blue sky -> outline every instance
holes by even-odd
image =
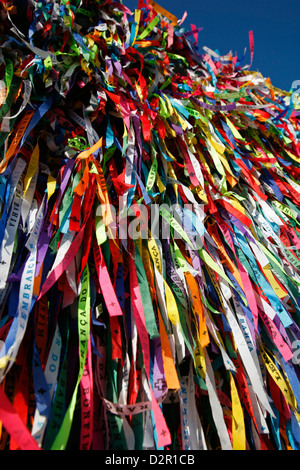
[[[189,31],[191,23],[204,28],[199,33],[198,43],[199,53],[203,52],[202,46],[206,46],[223,54],[231,51],[242,57],[245,47],[247,47],[246,64],[250,63],[250,52],[248,34],[251,29],[254,34],[254,57],[251,69],[260,71],[264,77],[270,77],[273,85],[289,91],[294,80],[300,80],[300,0],[247,0],[241,1],[233,0],[156,0],[158,4],[179,18],[187,11],[187,17],[182,26]],[[132,10],[138,6],[138,0],[123,0],[124,4]]]

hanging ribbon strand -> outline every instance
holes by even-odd
[[[250,66],[231,54],[223,56],[205,46],[200,54],[201,27],[192,24],[186,30],[179,19],[152,0],[143,2],[132,12],[119,0],[0,2],[0,449],[5,450],[157,450],[300,450],[300,351],[300,101],[295,87],[289,93],[272,86],[270,79],[250,70],[254,57],[254,32],[249,32]]]

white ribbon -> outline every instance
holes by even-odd
[[[6,364],[6,368],[1,368],[0,373],[1,381],[8,372],[17,356],[19,348],[23,339],[26,329],[30,312],[32,307],[33,287],[34,286],[36,259],[36,250],[29,255],[25,264],[20,283],[19,298],[17,316],[15,317],[11,328],[13,328],[17,322],[15,338],[13,343],[9,348],[7,352],[5,344],[1,351],[1,356],[3,349],[4,360]]]
[[[259,399],[262,406],[274,417],[274,414],[271,407],[269,402],[269,398],[263,386],[259,372],[256,364],[253,359],[254,349],[250,352],[247,342],[231,309],[224,296],[223,297],[223,302],[225,309],[226,313],[226,317],[231,328],[234,339],[242,361],[249,378],[253,386],[254,391]]]
[[[50,400],[52,400],[55,390],[58,374],[62,342],[61,341],[61,337],[57,324],[55,331],[44,372],[46,381],[48,385]],[[32,427],[31,434],[33,436],[40,447],[42,446],[43,437],[45,432],[48,419],[49,418],[40,414],[38,408],[36,408]]]
[[[1,277],[0,280],[0,290],[5,288],[7,279],[9,272],[12,258],[15,239],[16,233],[17,231],[21,213],[21,199],[23,191],[23,186],[22,181],[19,181],[15,190],[12,202],[9,216],[7,220],[4,234],[4,238],[1,245],[0,250]]]

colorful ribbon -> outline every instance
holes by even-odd
[[[300,101],[295,86],[290,92],[279,90],[258,72],[249,71],[255,57],[253,33],[249,32],[250,66],[231,54],[223,56],[205,46],[199,54],[200,29],[192,24],[186,30],[180,20],[153,1],[142,1],[133,13],[118,0],[0,3],[0,370],[0,449],[89,450],[299,450],[300,248]]]

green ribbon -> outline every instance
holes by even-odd
[[[84,151],[87,147],[88,149],[88,144],[85,138],[81,136],[80,137],[76,137],[68,139],[68,145],[77,149],[77,150]]]
[[[157,173],[158,165],[158,163],[157,158],[154,158],[148,175],[146,186],[146,190],[147,192],[151,191],[152,188],[155,182]]]
[[[16,100],[17,94],[19,90],[20,84],[20,80],[17,76],[11,84],[9,88],[9,92],[7,94],[5,102],[2,106],[0,110],[0,123],[2,120],[4,118],[12,107]]]
[[[13,76],[13,62],[9,59],[5,59],[6,66],[5,69],[4,79],[7,90],[7,95],[9,94],[10,88],[12,82]]]
[[[90,288],[89,269],[87,264],[83,272],[83,273],[81,290],[78,303],[78,326],[79,348],[79,373],[75,388],[61,427],[57,435],[51,448],[51,450],[65,450],[71,430],[77,398],[78,389],[84,369],[87,352],[89,335],[90,335]]]
[[[137,276],[140,292],[143,304],[145,306],[144,310],[146,326],[148,332],[151,339],[159,337],[160,335],[157,327],[155,315],[150,294],[148,281],[140,253],[138,248],[135,243],[135,260]]]
[[[137,39],[137,40],[141,40],[147,37],[157,24],[158,24],[159,20],[159,16],[156,16],[148,25],[144,30],[139,36]]]
[[[183,57],[177,54],[169,53],[167,53],[167,54],[169,58],[177,60],[181,60],[187,67],[189,66],[188,61]]]
[[[69,336],[68,319],[66,319],[66,325],[65,329],[66,333],[66,345],[65,347],[66,351],[64,359],[62,364],[58,382],[53,402],[51,419],[49,421],[47,429],[43,446],[44,450],[50,450],[53,443],[58,430],[59,430],[63,421],[65,408],[66,390],[67,385],[68,367],[68,353],[67,355],[68,348]]]

